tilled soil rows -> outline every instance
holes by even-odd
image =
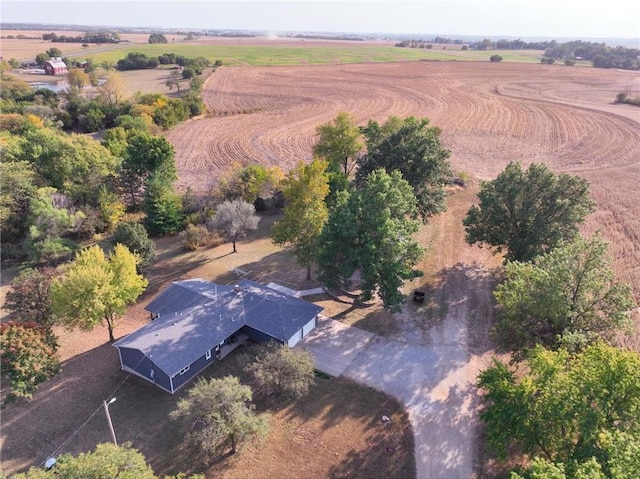
[[[427,117],[443,130],[442,141],[450,149],[452,166],[483,178],[493,178],[512,160],[524,163],[544,162],[556,170],[583,175],[591,181],[593,194],[599,209],[585,227],[590,232],[600,228],[611,242],[617,270],[622,279],[633,284],[636,296],[640,299],[640,113],[637,107],[612,104],[618,92],[627,91],[633,96],[640,93],[640,75],[636,72],[548,65],[436,62],[408,62],[402,63],[277,67],[253,67],[221,68],[206,82],[204,98],[209,110],[207,117],[187,122],[170,132],[169,138],[176,148],[180,186],[205,191],[215,184],[221,173],[233,163],[277,165],[286,170],[301,160],[311,160],[316,125],[332,120],[339,111],[349,111],[363,125],[370,119],[384,121],[389,115]]]

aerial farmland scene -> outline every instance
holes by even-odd
[[[640,477],[640,8],[636,2],[493,0],[340,1],[7,1],[0,4],[0,477],[10,479],[361,479],[628,479]]]

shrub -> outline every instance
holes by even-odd
[[[113,240],[114,244],[120,243],[127,247],[130,251],[138,256],[141,259],[136,268],[139,273],[148,269],[154,263],[156,256],[155,243],[150,239],[146,230],[143,225],[135,222],[125,222],[118,225],[114,233]]]
[[[495,54],[491,56],[490,59],[491,62],[500,62],[504,59],[500,56],[501,55]]]
[[[285,396],[297,399],[306,395],[315,380],[313,359],[309,352],[297,349],[292,349],[273,341],[259,346],[256,361],[245,367],[245,371],[250,375],[258,390],[266,395]]]
[[[635,97],[633,98],[629,97],[629,96],[627,92],[621,92],[617,94],[616,98],[615,103],[623,103],[638,106],[640,106],[640,97]]]
[[[211,233],[204,225],[200,224],[199,225],[189,224],[185,231],[185,238],[183,244],[186,250],[195,251],[201,247],[216,246],[223,243],[222,241],[218,236]]]
[[[29,261],[36,264],[56,265],[69,260],[75,252],[79,249],[76,243],[68,239],[47,237],[43,240],[32,243],[27,247]]]

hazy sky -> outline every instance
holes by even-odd
[[[188,1],[168,0],[108,1],[88,0],[66,1],[1,0],[1,18],[3,22],[19,22],[63,24],[208,29],[242,29],[276,31],[307,31],[409,33],[469,35],[541,37],[599,37],[640,38],[640,0],[448,0],[372,1],[368,0],[324,1],[291,0],[279,2],[269,1]]]

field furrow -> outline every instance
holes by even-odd
[[[611,104],[617,93],[638,84],[638,73],[557,66],[516,64],[412,62],[399,63],[303,66],[221,68],[207,81],[203,97],[210,111],[208,118],[185,122],[167,135],[176,148],[180,188],[190,185],[197,190],[206,191],[232,163],[248,164],[256,162],[289,169],[299,161],[311,160],[316,126],[333,119],[339,111],[349,111],[362,126],[370,119],[383,121],[391,115],[429,117],[432,124],[443,128],[442,142],[452,151],[451,160],[454,169],[467,171],[482,178],[493,178],[511,161],[548,163],[555,170],[581,174],[590,180],[599,211],[589,220],[588,230],[600,228],[614,245],[612,249],[617,267],[634,287],[640,299],[640,182],[640,110],[628,105]]]

